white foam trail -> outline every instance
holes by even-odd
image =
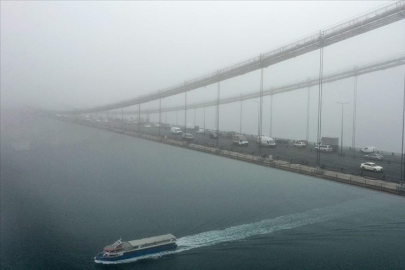
[[[267,234],[277,231],[291,229],[320,222],[323,222],[341,217],[374,209],[382,206],[381,204],[377,206],[370,203],[370,198],[362,199],[347,202],[323,208],[313,209],[303,212],[260,221],[255,223],[246,224],[232,227],[221,230],[217,230],[205,232],[189,236],[182,237],[177,240],[178,248],[174,251],[170,251],[153,254],[121,261],[118,263],[124,263],[133,262],[141,259],[158,258],[165,255],[177,253],[201,247],[209,246],[225,242],[235,241],[258,235]],[[118,262],[109,262],[113,264]]]

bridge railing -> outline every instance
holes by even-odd
[[[376,28],[376,21],[383,20],[398,12],[405,11],[405,1],[401,1],[392,3],[373,11],[318,32],[299,39],[293,42],[235,64],[224,68],[184,82],[158,91],[153,93],[140,96],[128,100],[84,110],[85,112],[103,110],[134,105],[169,96],[201,87],[226,79],[252,71],[305,53],[316,49],[319,47],[329,45],[358,34],[367,31],[367,24],[371,25],[368,30]],[[390,22],[387,20],[386,24]]]
[[[382,14],[387,13],[387,12],[397,10],[398,8],[405,7],[405,2],[403,1],[397,1],[399,2],[394,2],[388,5],[386,5],[376,10],[374,10],[363,15],[339,24],[325,30],[323,32],[326,36],[334,33],[339,32],[346,28],[348,28],[355,25],[361,24],[371,19],[374,19]]]
[[[332,82],[338,80],[347,78],[353,76],[365,74],[377,70],[405,64],[405,54],[398,54],[384,59],[372,61],[368,63],[338,70],[324,75],[323,80],[324,83]],[[312,86],[317,85],[320,77],[314,76],[306,79],[300,79],[296,80],[276,86],[273,86],[264,90],[263,95],[269,95],[276,94]],[[220,100],[220,104],[224,104],[258,97],[258,90],[245,93],[242,97],[239,95],[225,97]],[[217,104],[216,100],[211,100],[188,105],[188,109],[203,107],[212,106]],[[163,109],[162,111],[173,111],[185,107],[183,106],[176,106]],[[155,107],[146,111],[151,113],[158,112],[160,108]],[[145,114],[145,111],[141,112]]]

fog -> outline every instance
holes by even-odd
[[[389,2],[320,2],[130,2],[3,2],[1,12],[1,110],[30,106],[38,108],[54,110],[66,110],[86,108],[121,101],[157,91],[223,68],[285,44],[376,8]],[[402,66],[358,76],[356,146],[363,147],[372,145],[384,150],[400,152],[405,67]],[[405,19],[324,48],[324,74],[388,57],[405,52]],[[352,141],[354,77],[323,85],[323,109],[322,136],[340,137],[341,125],[341,106],[336,102],[347,102],[344,113],[344,144],[350,146]],[[293,139],[305,139],[306,133],[307,88],[276,95],[273,99],[273,113],[272,136]],[[264,70],[264,89],[319,75],[319,50],[270,66]],[[260,71],[256,71],[221,82],[221,98],[260,90]],[[239,131],[239,103],[220,105],[220,130]],[[257,134],[257,103],[247,99],[243,104],[242,133]],[[309,140],[316,142],[318,87],[311,87]],[[188,103],[193,103],[215,99],[217,94],[217,84],[188,92]],[[263,133],[270,134],[270,97],[264,97]],[[188,110],[188,123],[193,123],[196,111],[196,125],[203,125],[203,109]],[[162,103],[168,107],[184,104],[184,94],[166,98]],[[206,128],[215,128],[215,107],[206,108]],[[172,124],[176,124],[176,112],[169,112],[162,117]],[[158,100],[141,105],[143,109],[158,107]],[[184,125],[184,111],[179,111],[177,122]],[[158,121],[158,115],[151,115],[151,121]],[[137,106],[130,106],[125,111],[137,110]]]

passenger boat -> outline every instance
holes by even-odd
[[[117,262],[141,256],[158,253],[164,251],[174,250],[177,248],[176,239],[175,235],[169,234],[158,236],[124,242],[119,239],[114,243],[103,248],[103,252],[101,252],[94,258],[96,263],[106,263]]]

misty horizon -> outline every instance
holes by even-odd
[[[54,110],[81,109],[121,101],[154,92],[206,74],[283,45],[386,4],[386,2],[323,3],[317,2],[245,2],[211,3],[191,2],[148,3],[142,2],[107,3],[80,2],[70,3],[39,2],[21,3],[4,2],[2,12],[2,70],[1,75],[2,109],[25,105]],[[403,82],[404,66],[358,76],[358,92],[356,146],[363,147],[373,145],[383,150],[399,152],[400,144]],[[404,20],[386,26],[324,48],[324,74],[402,53],[405,46],[405,35],[398,35],[405,30]],[[353,78],[350,78],[323,85],[323,136],[340,137],[340,107],[336,102],[346,102],[344,118],[344,143],[351,146],[353,107]],[[273,96],[273,136],[294,139],[305,138],[307,88]],[[264,89],[315,76],[319,73],[319,51],[314,51],[264,69]],[[221,98],[248,93],[259,89],[260,70],[221,82]],[[239,130],[239,103],[220,105],[220,130]],[[248,100],[243,102],[243,132],[253,134],[257,132],[257,103]],[[188,92],[188,104],[216,99],[216,84]],[[317,87],[311,88],[310,119],[310,141],[316,141]],[[269,134],[270,108],[269,97],[264,97],[263,124],[263,134]],[[165,107],[184,105],[184,94],[163,99]],[[206,108],[206,128],[215,128],[215,107]],[[202,125],[202,109],[196,109],[196,125]],[[168,112],[166,118],[169,123],[175,123],[176,112]],[[157,107],[158,100],[141,105],[144,109]],[[187,124],[194,121],[194,109],[188,111]],[[184,123],[184,113],[178,113],[178,123]],[[370,114],[378,125],[371,125],[367,119]],[[137,106],[130,106],[124,109],[137,111]],[[159,120],[156,114],[150,116],[153,121]],[[389,134],[377,130],[391,130]]]

